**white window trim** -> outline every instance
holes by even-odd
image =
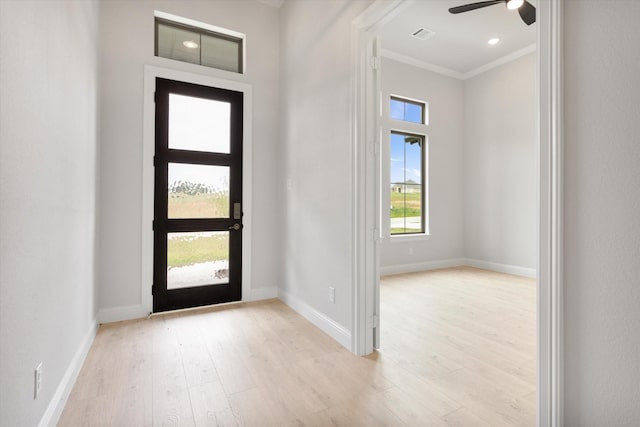
[[[390,231],[390,214],[384,207],[390,206],[390,194],[384,190],[380,196],[381,205],[380,220],[380,240],[395,243],[418,241],[425,241],[430,239],[430,221],[429,198],[430,183],[429,178],[429,144],[428,125],[429,119],[428,115],[429,104],[425,101],[390,92],[382,94],[381,123],[382,134],[380,175],[382,183],[390,183],[390,158],[389,135],[393,132],[416,134],[424,137],[423,158],[424,172],[423,183],[424,199],[423,212],[426,212],[424,233],[392,235]],[[424,104],[424,114],[425,124],[422,124],[390,118],[390,102],[391,97]],[[381,189],[389,188],[386,184]]]
[[[390,243],[404,243],[418,241],[426,241],[430,240],[431,234],[425,233],[417,233],[415,234],[408,234],[390,235],[389,239]]]

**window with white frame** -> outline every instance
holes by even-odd
[[[161,57],[200,65],[238,73],[244,73],[244,53],[245,35],[237,32],[160,12],[156,12],[155,21],[155,55]]]
[[[426,133],[420,133],[415,130],[426,131],[427,114],[426,103],[391,96],[390,101],[389,117],[393,123],[389,136],[389,198],[390,202],[389,221],[390,236],[418,234],[428,234],[428,222],[426,205],[427,184],[426,163],[427,155],[426,144],[427,140]]]

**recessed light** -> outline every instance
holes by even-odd
[[[507,3],[507,8],[511,10],[514,10],[519,8],[523,5],[524,1],[525,0],[509,0]]]
[[[493,38],[488,41],[489,46],[490,45],[495,45],[499,43],[500,41],[500,39],[498,38]]]
[[[194,49],[199,47],[198,43],[192,40],[187,40],[189,41],[184,41],[183,44],[186,47],[190,49]]]

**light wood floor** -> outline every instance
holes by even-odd
[[[103,325],[99,331],[60,420],[59,426],[109,425],[118,426],[184,425],[313,426],[533,426],[535,422],[535,281],[466,267],[386,277],[381,285],[382,350],[368,357],[354,356],[278,300],[227,306],[187,313],[170,314],[142,320]]]

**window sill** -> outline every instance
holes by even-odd
[[[387,238],[392,243],[400,243],[418,241],[424,241],[429,240],[431,235],[424,233],[419,234],[401,235],[392,235]]]

